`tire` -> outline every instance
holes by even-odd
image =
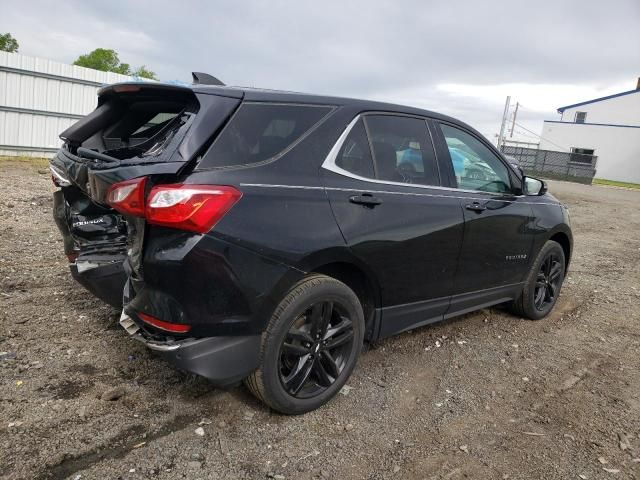
[[[354,369],[363,344],[365,325],[362,307],[355,293],[343,283],[326,275],[312,274],[305,277],[291,288],[275,310],[262,337],[259,368],[244,381],[249,390],[260,400],[276,411],[286,414],[301,414],[318,408],[335,396],[346,382]]]
[[[565,254],[559,243],[549,240],[544,245],[538,254],[526,278],[524,286],[519,298],[512,302],[511,309],[517,315],[533,320],[538,320],[547,316],[553,308],[559,296],[565,273]]]

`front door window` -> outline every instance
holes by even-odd
[[[511,191],[508,169],[496,155],[479,140],[462,130],[442,123],[441,128],[444,135],[455,174],[458,188],[496,193],[507,193]]]

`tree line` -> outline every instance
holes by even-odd
[[[128,63],[121,62],[116,51],[112,49],[98,48],[91,52],[80,56],[73,62],[73,65],[94,69],[107,72],[112,72],[127,75],[157,80],[157,74],[143,65],[133,69]],[[5,51],[13,53],[17,53],[19,48],[19,42],[9,33],[0,34],[0,51]]]

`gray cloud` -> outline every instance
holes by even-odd
[[[282,1],[242,2],[171,1],[47,2],[38,0],[29,2],[4,2],[0,31],[10,31],[19,39],[22,53],[72,62],[77,56],[98,47],[115,48],[122,60],[134,65],[146,64],[164,79],[190,80],[190,70],[208,71],[229,84],[254,86],[379,99],[428,107],[463,118],[487,134],[497,131],[503,100],[462,97],[441,91],[437,86],[448,83],[473,85],[532,84],[591,86],[595,91],[627,83],[629,90],[640,73],[640,4],[637,0],[601,1],[430,1],[286,2]],[[550,107],[548,113],[523,113],[523,119],[535,132],[540,130],[539,119],[555,114]],[[565,104],[582,99],[568,98]]]

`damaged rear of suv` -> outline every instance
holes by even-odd
[[[198,95],[188,88],[142,83],[108,86],[100,90],[98,108],[93,112],[60,134],[65,143],[50,162],[53,183],[61,189],[54,193],[54,217],[64,239],[64,247],[73,277],[96,296],[116,307],[122,307],[123,287],[127,278],[126,268],[130,272],[138,272],[140,267],[143,232],[136,232],[136,227],[141,228],[141,222],[131,219],[127,222],[122,214],[107,205],[105,199],[106,191],[113,183],[150,174],[164,178],[175,178],[190,168],[190,161],[198,155],[217,127],[223,124],[239,104],[241,95],[231,92],[229,96]],[[197,117],[204,104],[206,114]]]

